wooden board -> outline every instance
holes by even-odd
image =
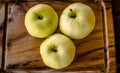
[[[5,69],[8,73],[10,72],[17,73],[23,73],[23,72],[27,73],[31,72],[34,73],[45,72],[43,73],[64,72],[71,72],[86,73],[98,73],[104,70],[105,63],[104,56],[105,55],[104,50],[104,46],[103,27],[103,21],[102,10],[100,6],[98,4],[94,3],[85,3],[92,7],[93,11],[94,10],[96,17],[96,25],[92,33],[87,37],[81,40],[73,40],[76,46],[77,50],[75,58],[71,65],[63,69],[57,70],[52,69],[44,65],[44,64],[39,53],[39,47],[42,42],[45,39],[41,39],[35,38],[29,35],[24,25],[24,18],[25,14],[29,8],[41,2],[25,2],[27,3],[22,3],[18,5],[13,4],[9,4],[8,13],[7,33],[7,42],[6,46],[7,46],[6,50]],[[110,61],[110,73],[112,73],[116,71],[115,68],[115,52],[114,33],[113,28],[111,8],[111,4],[109,3],[106,4],[107,8],[107,17],[109,22],[108,23],[108,29],[109,29],[108,33],[109,37]],[[52,6],[57,12],[59,16],[63,10],[65,8],[72,3],[64,2],[44,2],[47,4]],[[58,31],[57,31],[55,32],[60,32]]]
[[[57,2],[58,1],[67,2],[65,1],[70,2],[79,2],[77,1],[86,2],[95,2],[97,0],[20,0],[22,1],[18,0],[15,0],[15,2],[20,2],[31,1],[35,2],[36,1],[45,1],[43,2],[47,1],[45,2],[50,1],[48,2],[52,1],[50,2],[55,1]],[[0,0],[3,1],[12,1],[10,0]],[[102,0],[105,1],[112,1],[110,0]]]
[[[107,12],[107,16],[108,26],[108,38],[109,44],[108,42],[109,46],[109,50],[110,60],[110,73],[116,73],[117,69],[116,71],[116,56],[115,52],[116,54],[115,49],[115,40],[114,36],[115,38],[114,33],[114,28],[113,21],[112,12],[112,8],[111,3],[106,3],[107,9],[106,7]]]
[[[1,68],[2,55],[2,44],[3,36],[2,38],[3,34],[3,27],[4,19],[5,11],[4,13],[5,5],[5,4],[0,2],[0,70]]]

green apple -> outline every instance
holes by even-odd
[[[70,5],[65,9],[64,10],[61,15],[60,18],[60,26],[59,24],[61,32],[66,35],[72,39],[80,39],[84,38],[90,34],[94,28],[95,24],[95,15],[93,11],[90,6],[86,5],[87,4],[78,3],[74,3]]]
[[[45,38],[52,34],[53,33],[54,33],[57,28],[58,24],[58,16],[54,9],[48,5],[46,4],[38,4],[34,6],[28,10],[25,16],[25,26],[30,35],[31,35],[38,38]]]
[[[46,66],[56,69],[60,69],[66,67],[71,64],[75,56],[75,46],[73,42],[67,37],[61,34],[57,34],[59,33],[55,34],[54,34],[49,37],[44,41],[42,43],[40,47],[40,52],[42,59]]]

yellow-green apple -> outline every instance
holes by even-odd
[[[44,41],[42,43],[40,46],[40,52],[42,59],[46,66],[56,69],[60,69],[66,67],[71,64],[75,56],[75,46],[73,42],[69,38],[64,35],[60,34],[56,33],[58,34],[54,34],[49,37]]]
[[[85,4],[81,3],[74,3],[70,5],[65,9],[64,10],[61,15],[60,18],[60,26],[59,24],[61,32],[66,35],[72,39],[80,39],[84,38],[89,35],[92,31],[95,25],[95,15],[91,7]]]
[[[46,4],[38,4],[34,6],[28,10],[25,16],[25,24],[26,28],[30,35],[31,35],[38,38],[45,38],[52,34],[53,33],[54,33],[58,25],[58,16],[54,9],[50,6]]]

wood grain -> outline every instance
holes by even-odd
[[[109,48],[110,62],[110,73],[116,73],[117,69],[116,71],[116,57],[115,44],[115,40],[114,36],[115,38],[114,33],[114,27],[113,22],[112,11],[112,7],[110,3],[106,3],[107,8],[105,9],[107,9],[107,13],[108,25],[109,26],[108,31],[108,35],[109,33],[108,37],[109,41],[108,39],[109,43]]]
[[[43,62],[39,53],[39,47],[42,42],[45,39],[41,39],[35,38],[30,36],[26,30],[24,24],[24,17],[27,10],[34,5],[35,5],[42,2],[29,2],[25,3],[22,3],[18,5],[10,4],[9,5],[8,19],[7,28],[7,42],[6,55],[5,68],[8,73],[10,72],[17,73],[47,73],[52,72],[50,73],[57,72],[65,72],[84,73],[99,73],[104,70],[104,64],[105,66],[104,57],[104,49],[103,24],[102,26],[103,20],[101,8],[98,4],[94,3],[85,3],[92,7],[93,11],[94,10],[96,17],[96,25],[92,33],[87,37],[81,40],[73,40],[74,44],[75,43],[77,50],[75,58],[72,64],[69,66],[63,69],[57,70],[55,70],[45,66]],[[109,41],[110,57],[111,73],[114,72],[115,72],[115,56],[114,35],[112,19],[111,12],[111,4],[109,3],[107,3],[107,17],[109,22],[108,23],[108,29]],[[57,12],[59,17],[64,8],[70,4],[72,3],[66,2],[44,2],[52,6]],[[59,29],[55,32],[59,32],[60,34]]]
[[[27,70],[8,70],[7,73],[11,73],[9,72],[16,73],[102,73],[104,72],[96,71],[82,71],[70,72],[64,72],[58,71],[60,72],[51,70],[42,71],[38,71],[34,70],[36,71],[32,70],[31,71]]]
[[[1,67],[2,55],[2,40],[3,36],[2,38],[3,34],[3,25],[4,19],[4,15],[5,11],[4,13],[5,4],[4,3],[0,3],[0,69]]]
[[[20,0],[16,1],[18,0],[15,1],[19,3],[19,2],[30,1],[36,2],[35,1],[39,2],[37,1],[41,2],[39,1],[45,2],[49,1],[50,2],[54,1],[59,2],[57,1],[61,2],[59,1],[64,2],[79,2],[77,1],[84,2],[88,2],[86,3],[91,2],[95,2],[97,0],[24,0],[18,1]],[[110,2],[112,0],[104,0],[102,1]],[[11,0],[7,0],[5,1],[9,1]]]

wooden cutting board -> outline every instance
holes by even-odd
[[[103,13],[101,6],[99,4],[92,2],[83,2],[86,0],[81,0],[80,2],[84,3],[90,6],[92,6],[91,7],[95,13],[96,19],[96,25],[92,33],[87,37],[81,40],[71,40],[75,43],[76,49],[76,55],[74,60],[71,65],[63,69],[57,70],[55,70],[44,65],[44,64],[39,53],[39,48],[40,44],[45,40],[43,39],[41,39],[35,38],[29,35],[24,25],[24,18],[25,14],[29,8],[35,5],[40,3],[44,3],[49,5],[53,7],[58,14],[60,16],[63,10],[69,5],[75,1],[65,2],[55,1],[51,2],[47,1],[48,2],[26,2],[18,4],[9,3],[8,8],[8,13],[7,31],[6,35],[7,33],[6,39],[7,37],[6,44],[5,63],[5,68],[6,72],[21,73],[38,73],[42,72],[43,73],[64,72],[68,72],[87,73],[98,73],[104,71],[105,61],[104,43],[103,28],[103,17],[102,13]],[[108,45],[110,52],[109,50],[110,58],[110,73],[114,73],[116,72],[115,61],[115,49],[114,34],[113,23],[112,14],[112,10],[110,2],[106,2],[107,18],[108,22],[108,26],[109,46]],[[55,33],[60,33],[59,28],[58,28]]]

